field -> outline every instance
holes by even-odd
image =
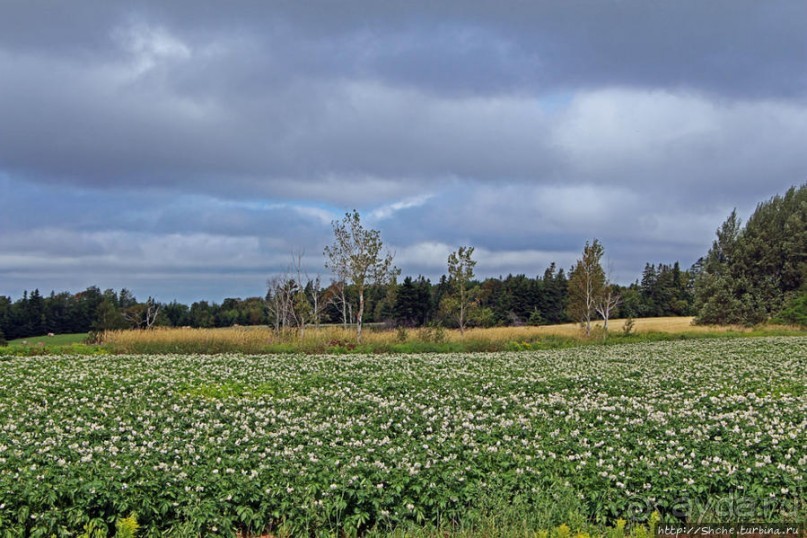
[[[467,533],[522,536],[565,523],[574,531],[614,526],[618,517],[643,521],[656,509],[666,521],[688,520],[803,521],[807,507],[807,338],[801,337],[694,340],[509,353],[418,355],[203,355],[0,357],[0,536],[75,536],[90,525],[101,530],[134,513],[141,526],[138,536],[206,536],[244,534],[303,535],[408,532],[404,529],[441,529]]]
[[[559,348],[602,342],[604,336],[600,323],[593,324],[593,338],[585,339],[579,324],[564,325],[484,328],[471,329],[462,334],[458,331],[432,327],[393,330],[366,327],[362,342],[356,342],[356,329],[329,326],[318,329],[309,326],[301,336],[296,330],[276,333],[267,327],[235,327],[223,329],[160,328],[149,331],[114,331],[103,334],[104,348],[114,353],[216,353],[235,352],[258,353],[347,353],[484,352]],[[805,331],[787,327],[765,326],[760,328],[699,326],[692,325],[692,317],[636,318],[631,336],[625,337],[622,331],[624,320],[612,320],[609,339],[611,343],[636,342],[677,338],[702,338],[784,334],[793,335],[804,335]]]
[[[51,337],[45,336],[32,337],[17,339],[8,342],[10,346],[63,346],[82,343],[87,339],[88,333],[77,333],[75,334],[65,334],[55,335]]]

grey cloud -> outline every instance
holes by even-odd
[[[399,263],[406,274],[420,272],[432,276],[444,273],[447,253],[461,245],[473,245],[486,256],[479,258],[478,273],[484,276],[495,276],[512,272],[539,274],[553,261],[566,270],[579,255],[586,241],[597,238],[604,243],[613,279],[627,284],[637,277],[646,262],[671,262],[678,260],[686,267],[695,262],[710,247],[714,231],[732,208],[725,206],[704,209],[649,203],[641,191],[630,191],[607,185],[578,185],[543,187],[524,183],[495,187],[481,184],[467,190],[462,186],[440,192],[421,206],[400,211],[384,222],[383,235],[403,256]]]
[[[355,76],[365,75],[383,80],[454,93],[496,91],[506,88],[571,87],[627,84],[645,87],[691,88],[746,97],[803,97],[807,80],[803,68],[807,59],[807,44],[801,22],[807,18],[807,5],[797,0],[752,1],[742,0],[647,2],[639,0],[562,2],[479,1],[426,3],[357,1],[349,2],[227,2],[140,2],[136,7],[104,2],[17,2],[5,7],[0,29],[0,46],[13,50],[60,51],[64,54],[105,54],[109,44],[109,29],[133,20],[159,21],[188,39],[207,41],[223,36],[260,35],[285,32],[286,44],[283,48],[298,68]]]
[[[37,47],[12,32],[0,41],[0,68],[9,82],[0,89],[0,112],[4,119],[0,167],[34,180],[110,188],[147,185],[206,192],[219,196],[291,196],[322,199],[338,204],[383,202],[388,196],[413,195],[435,180],[452,178],[570,182],[615,181],[624,185],[670,169],[664,183],[688,181],[700,186],[731,181],[750,187],[756,175],[770,172],[759,155],[736,148],[750,145],[759,121],[785,134],[770,144],[783,177],[801,175],[805,166],[795,142],[777,145],[779,139],[795,141],[802,135],[805,87],[799,86],[807,56],[790,26],[800,7],[792,2],[773,3],[767,10],[752,2],[745,11],[716,2],[695,10],[692,3],[585,2],[561,7],[553,3],[488,5],[473,3],[457,8],[353,3],[336,13],[286,2],[268,10],[250,2],[227,9],[187,9],[183,4],[148,4],[136,11],[104,8],[96,16],[100,29],[88,29],[79,9],[55,8],[64,27],[75,27],[75,38],[85,52]],[[707,52],[727,64],[745,58],[793,72],[773,78],[797,84],[790,93],[777,90],[765,77],[743,71],[744,83],[762,84],[773,97],[757,106],[733,79],[720,89],[698,79],[716,71],[700,63]],[[697,122],[703,110],[715,121],[702,132],[688,130],[679,142],[671,117]],[[568,92],[571,110],[558,116],[540,107],[542,96]],[[678,73],[685,82],[643,80],[655,73]],[[601,125],[603,107],[617,116],[613,125]],[[9,15],[31,20],[31,12],[17,5]],[[104,47],[80,33],[105,34]],[[718,91],[732,98],[725,105],[709,96]],[[715,111],[721,106],[742,108],[742,115]],[[789,105],[780,100],[791,94],[801,98]],[[770,37],[750,46],[748,36]],[[54,37],[60,43],[70,33],[64,29]],[[641,117],[630,113],[643,104]],[[690,179],[715,176],[711,182]],[[624,88],[603,91],[601,85]]]
[[[807,175],[807,157],[802,150],[802,140],[807,139],[807,106],[773,101],[714,102],[692,94],[607,90],[579,95],[565,113],[553,135],[566,158],[568,174],[603,184],[628,186],[634,189],[664,193],[661,203],[673,201],[699,204],[764,196],[773,189],[782,190]]]
[[[715,228],[735,205],[747,214],[757,202],[807,178],[807,69],[806,4],[798,0],[736,0],[657,2],[638,0],[559,2],[330,2],[141,2],[135,7],[102,1],[50,2],[7,2],[0,18],[0,185],[3,191],[0,230],[2,286],[21,286],[27,276],[75,272],[106,282],[123,279],[166,289],[204,290],[253,285],[260,294],[266,274],[284,268],[291,248],[305,248],[314,267],[330,234],[329,221],[355,206],[397,251],[405,272],[440,271],[447,246],[475,244],[493,272],[503,260],[523,271],[551,259],[564,265],[594,235],[603,240],[620,279],[632,280],[646,261],[693,261],[708,248]]]

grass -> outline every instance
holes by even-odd
[[[45,336],[22,338],[9,341],[7,346],[0,346],[0,357],[19,356],[60,355],[91,355],[108,354],[108,349],[102,346],[85,343],[88,336],[87,332],[57,335],[51,337]]]
[[[585,345],[604,345],[655,341],[723,337],[804,335],[806,331],[791,327],[770,325],[753,328],[734,326],[721,327],[692,325],[692,317],[637,318],[630,335],[623,334],[624,320],[613,320],[610,325],[610,332],[606,335],[600,323],[594,325],[591,337],[586,338],[578,324],[569,324],[533,327],[505,327],[469,329],[463,335],[459,331],[433,327],[395,330],[369,328],[365,331],[361,343],[357,341],[354,329],[335,326],[308,329],[301,335],[295,330],[277,333],[266,327],[236,327],[220,329],[160,328],[149,331],[112,331],[103,336],[103,349],[115,354],[186,353],[210,354],[234,352],[251,353],[372,353],[485,352],[567,348]]]
[[[194,353],[209,354],[237,352],[248,353],[434,353],[511,351],[570,348],[585,345],[607,345],[653,341],[743,337],[804,335],[806,330],[788,326],[768,325],[751,328],[739,326],[693,326],[691,317],[636,318],[630,335],[623,334],[624,320],[612,320],[607,336],[600,322],[593,324],[591,337],[585,337],[579,324],[540,326],[473,328],[462,334],[457,330],[432,327],[409,329],[390,329],[366,327],[362,342],[357,342],[355,329],[338,326],[308,327],[302,336],[295,330],[277,333],[265,326],[206,329],[176,328],[159,328],[149,331],[115,331],[104,333],[102,345],[85,345],[86,333],[68,334],[17,339],[9,342],[9,346],[0,348],[0,355],[124,354]]]
[[[74,334],[62,334],[51,336],[43,336],[22,338],[9,341],[9,346],[60,346],[84,343],[88,336],[88,333],[76,333]]]

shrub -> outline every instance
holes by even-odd
[[[625,336],[629,336],[632,332],[634,328],[635,324],[635,319],[632,317],[628,317],[625,321],[623,327],[622,326],[623,335]]]
[[[527,324],[533,326],[538,326],[546,324],[545,320],[537,308],[530,314]]]

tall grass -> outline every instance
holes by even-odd
[[[612,321],[607,338],[601,326],[596,325],[591,338],[586,338],[578,324],[531,327],[505,327],[468,329],[463,336],[459,331],[435,327],[411,329],[369,329],[364,331],[362,341],[357,341],[355,329],[338,326],[309,327],[302,334],[295,330],[276,332],[267,327],[237,327],[218,329],[158,328],[147,331],[114,331],[105,333],[102,337],[105,348],[114,353],[194,353],[209,354],[231,352],[254,353],[363,353],[462,352],[479,352],[557,348],[593,344],[602,344],[689,338],[799,334],[804,334],[803,330],[774,326],[752,329],[741,327],[712,327],[692,325],[692,318],[649,318],[636,320],[630,336],[622,333],[623,320]]]

